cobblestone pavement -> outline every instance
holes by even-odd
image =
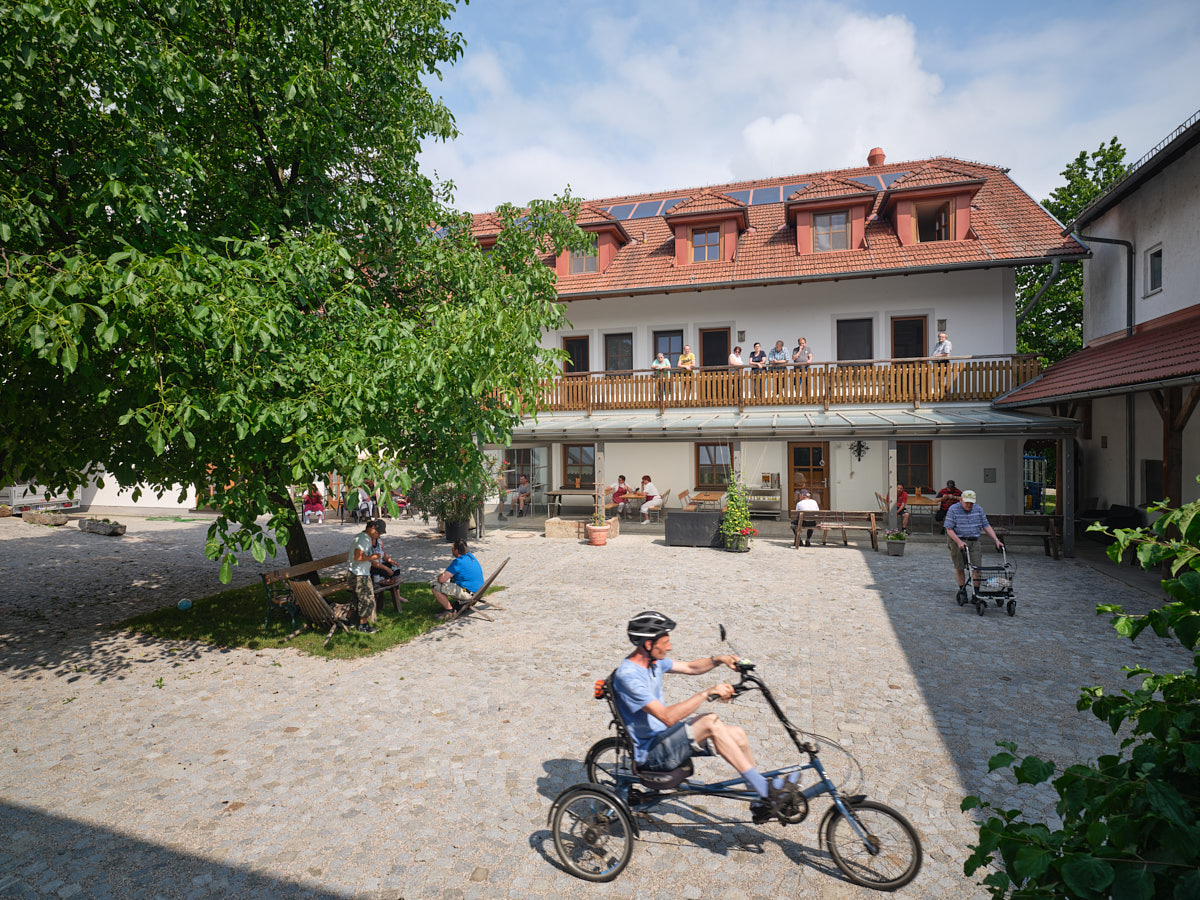
[[[0,519],[0,714],[2,721],[0,895],[73,897],[531,897],[869,897],[843,880],[817,839],[822,803],[802,825],[755,827],[732,800],[667,805],[646,822],[627,871],[613,885],[587,885],[559,869],[545,821],[553,796],[584,777],[581,761],[588,746],[608,733],[604,706],[591,699],[591,685],[627,652],[622,623],[640,608],[660,608],[681,622],[673,641],[681,659],[718,652],[717,623],[725,622],[739,651],[754,657],[799,726],[839,741],[863,769],[861,790],[906,812],[924,838],[925,868],[902,896],[983,896],[960,869],[974,831],[958,804],[971,791],[1045,813],[1050,797],[986,772],[997,738],[1064,763],[1112,750],[1114,737],[1074,705],[1080,684],[1122,685],[1121,664],[1181,667],[1185,657],[1149,636],[1130,646],[1093,612],[1097,601],[1118,601],[1138,611],[1156,605],[1155,595],[1081,560],[1051,561],[1036,547],[1018,548],[1018,615],[956,607],[945,550],[940,543],[911,541],[903,559],[855,546],[793,550],[783,539],[760,539],[748,555],[664,546],[661,535],[625,534],[602,549],[520,533],[492,532],[477,548],[486,571],[511,555],[495,622],[465,619],[369,660],[326,661],[284,651],[219,650],[134,637],[99,625],[220,588],[202,550],[206,520],[160,521],[124,516],[130,531],[121,540]],[[449,555],[417,522],[390,525],[389,549],[417,581],[446,564]],[[761,702],[746,698],[721,709],[722,716],[746,727],[763,766],[791,760]],[[309,529],[315,556],[347,548],[355,527],[326,524]],[[853,780],[848,758],[831,748],[821,757],[837,777]],[[239,584],[282,562],[246,560],[234,573]],[[668,678],[668,702],[706,681]],[[698,773],[726,777],[720,761],[703,761]]]

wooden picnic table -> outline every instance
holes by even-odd
[[[712,491],[698,491],[691,494],[691,501],[700,506],[711,504],[714,506],[718,505],[724,495],[724,492]]]
[[[598,496],[603,496],[603,489],[597,488],[588,489],[584,488],[564,488],[555,490],[548,490],[544,492],[547,503],[547,516],[551,515],[550,509],[553,505],[556,510],[555,514],[561,514],[563,499],[567,497],[588,497],[594,499]]]
[[[910,517],[926,519],[929,533],[933,533],[935,511],[940,504],[936,497],[923,494],[919,495],[910,494],[907,501]]]

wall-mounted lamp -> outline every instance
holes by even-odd
[[[849,451],[855,456],[856,460],[860,461],[869,449],[869,446],[861,440],[857,440],[849,444]]]

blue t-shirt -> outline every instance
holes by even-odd
[[[480,564],[473,554],[468,553],[455,558],[445,571],[450,573],[452,582],[473,593],[477,592],[483,585],[485,581]]]
[[[647,669],[626,658],[617,669],[614,678],[614,689],[618,706],[634,743],[635,762],[640,763],[645,761],[648,749],[656,736],[668,728],[663,722],[645,710],[646,705],[655,700],[663,704],[662,676],[673,668],[673,659],[663,659]]]

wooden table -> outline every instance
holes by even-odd
[[[698,491],[691,494],[691,500],[699,507],[711,504],[716,507],[724,496],[724,492],[708,491]]]
[[[544,491],[544,495],[547,501],[547,516],[551,515],[550,509],[553,505],[556,509],[555,514],[561,514],[563,499],[567,497],[588,497],[594,500],[598,496],[603,496],[603,489],[568,488]],[[594,509],[593,503],[593,510],[589,510],[589,515]]]
[[[921,495],[910,495],[907,502],[909,509],[910,517],[924,518],[928,521],[929,533],[933,532],[934,517],[935,511],[941,504],[935,497],[923,494]]]

